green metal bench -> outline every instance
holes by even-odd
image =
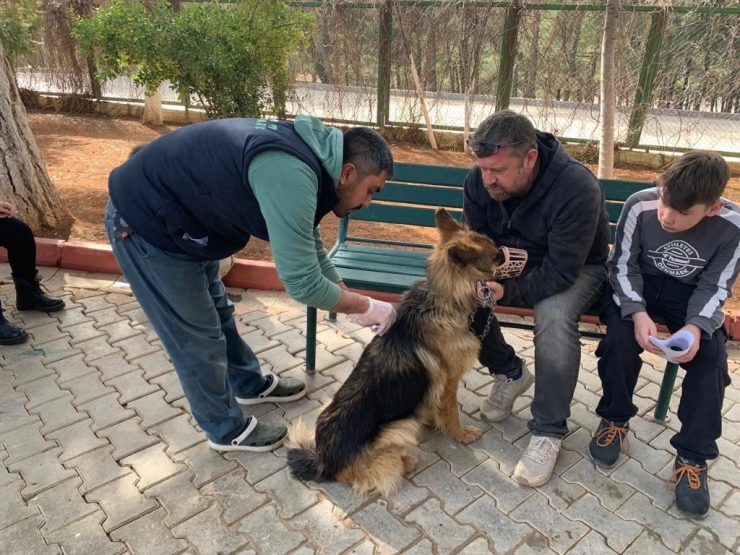
[[[463,196],[462,184],[468,172],[468,168],[400,163],[396,163],[394,178],[374,197],[370,206],[343,218],[340,222],[337,241],[329,253],[339,274],[347,286],[351,288],[388,293],[403,293],[417,280],[425,277],[425,263],[432,244],[379,239],[350,235],[350,224],[353,220],[430,227],[435,227],[434,212],[437,207],[445,207],[459,220],[462,214]],[[624,201],[634,192],[650,187],[651,183],[603,179],[601,183],[605,193],[612,240]],[[678,369],[676,363],[667,363],[654,416],[656,420],[665,420]],[[315,371],[317,310],[308,306],[307,317],[306,370],[310,374]],[[527,323],[502,321],[501,326],[531,330],[533,326]],[[581,329],[581,335],[589,337],[602,337],[603,333]],[[597,303],[585,314],[599,316],[599,307]]]

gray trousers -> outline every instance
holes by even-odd
[[[600,296],[607,276],[606,265],[586,265],[572,287],[567,290],[544,299],[534,305],[535,393],[531,407],[532,419],[528,424],[530,431],[536,435],[563,437],[567,432],[567,421],[580,367],[581,349],[578,321],[583,314]],[[521,368],[522,361],[511,346],[505,341],[499,324],[494,317],[489,332],[483,340],[478,360],[494,374],[516,375]],[[488,316],[488,309],[478,311],[475,316],[473,327],[478,334],[482,333]]]

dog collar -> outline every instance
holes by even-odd
[[[497,304],[491,289],[482,281],[478,281],[476,284],[476,298],[481,308],[488,308],[493,311]]]

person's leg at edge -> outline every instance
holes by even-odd
[[[14,275],[28,277],[33,277],[36,273],[36,246],[32,230],[25,222],[16,218],[0,218],[0,246],[5,247],[8,252],[8,262]]]
[[[586,265],[571,288],[538,302],[534,307],[535,385],[534,398],[531,407],[532,419],[527,423],[532,436],[529,445],[522,455],[512,477],[520,483],[531,486],[540,486],[548,481],[554,467],[563,437],[567,432],[567,420],[580,369],[581,348],[578,324],[581,316],[600,296],[606,277],[606,267],[602,265]]]
[[[33,232],[29,226],[21,220],[16,218],[0,218],[0,246],[6,247],[8,254],[8,262],[11,268],[16,294],[16,309],[21,310],[36,310],[47,313],[62,310],[65,306],[64,300],[46,294],[45,290],[40,285],[41,278],[36,267],[36,246]]]
[[[196,421],[209,439],[216,444],[226,444],[244,431],[248,422],[236,401],[227,377],[226,339],[221,332],[220,320],[208,288],[205,270],[208,263],[194,261],[187,256],[166,253],[147,243],[136,234],[123,238],[114,237],[112,206],[106,215],[106,226],[114,254],[131,289],[161,340],[172,360]]]
[[[11,266],[11,271],[24,266],[29,266],[35,270],[35,243],[30,232],[30,243],[26,235],[19,232],[19,224],[23,225],[27,228],[23,222],[14,218],[0,218],[0,246],[5,247],[8,253],[8,260]],[[8,321],[3,314],[2,304],[0,302],[0,345],[13,345],[23,343],[29,339],[28,334],[21,328]]]

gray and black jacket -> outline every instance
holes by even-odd
[[[740,210],[737,205],[723,198],[724,206],[716,216],[703,218],[694,228],[680,232],[667,232],[661,227],[657,214],[659,195],[655,187],[634,194],[628,198],[621,213],[614,245],[608,259],[609,277],[614,293],[614,300],[621,309],[623,318],[646,309],[643,294],[643,275],[664,276],[695,287],[688,305],[685,323],[695,325],[710,335],[724,323],[722,307],[729,296],[740,269]]]

